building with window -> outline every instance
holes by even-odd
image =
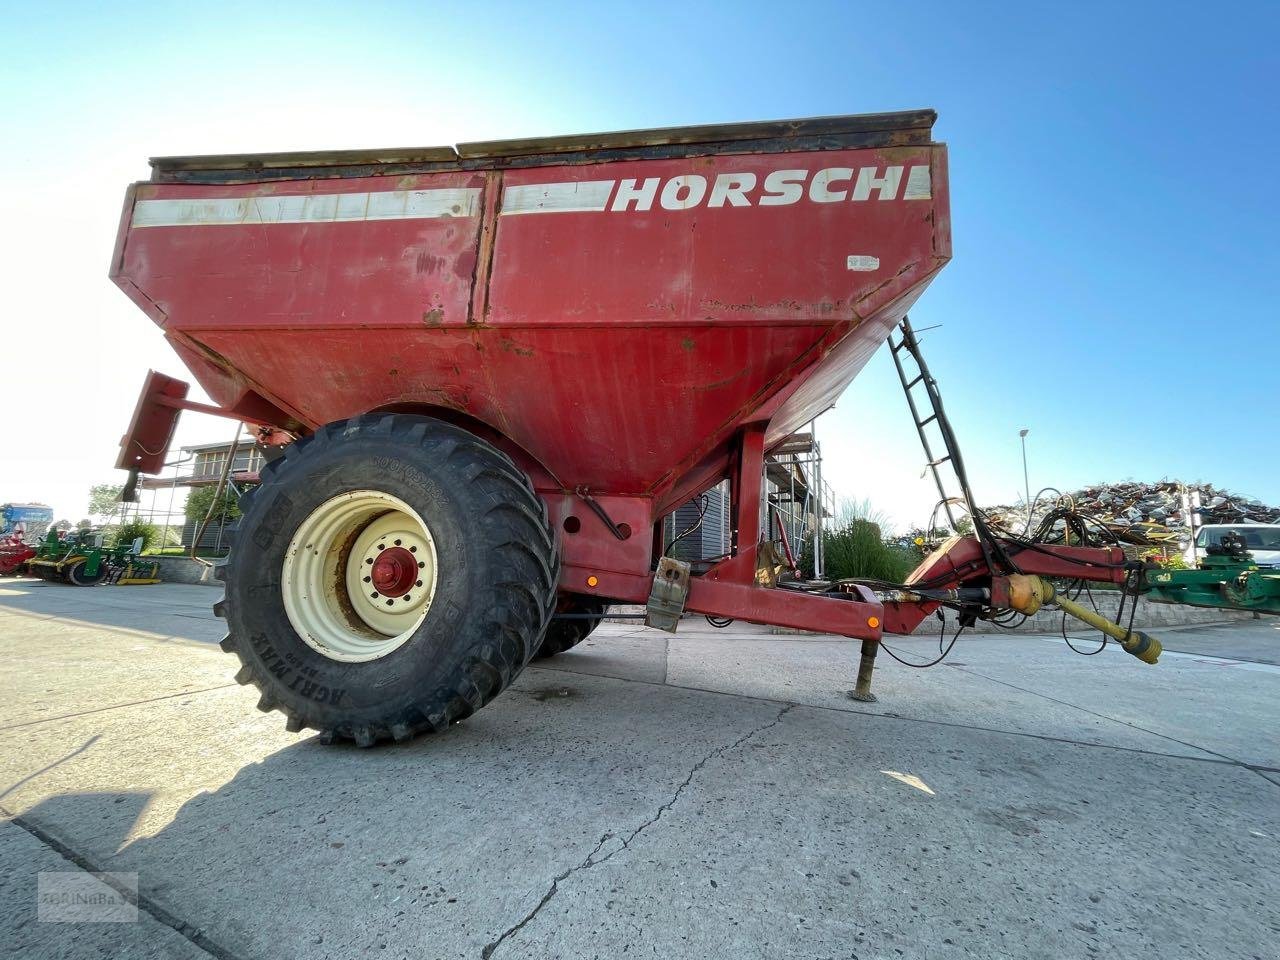
[[[187,497],[195,489],[217,486],[232,453],[232,442],[224,442],[182,446],[160,475],[141,478],[138,514],[161,528],[161,542],[171,543],[176,539],[189,548],[201,524],[187,519],[184,509]],[[242,433],[227,475],[228,488],[241,493],[246,486],[257,482],[258,474],[264,462],[263,454],[250,434]],[[217,555],[228,547],[224,522],[210,522],[200,537],[199,550]]]
[[[165,466],[173,469],[172,475],[145,477],[140,482],[141,489],[168,489],[173,486],[191,488],[217,484],[231,454],[231,442],[220,442],[181,447],[177,458]],[[244,434],[237,446],[229,477],[239,484],[256,481],[257,474],[263,463],[262,453],[251,436]]]
[[[761,528],[782,554],[784,539],[798,563],[807,550],[816,550],[816,576],[821,576],[820,537],[823,519],[833,516],[834,506],[831,491],[821,478],[821,447],[810,432],[787,437],[766,459],[766,470],[763,479]],[[729,484],[723,481],[703,495],[682,505],[663,520],[663,543],[670,546],[670,555],[703,568],[729,552],[731,534]]]

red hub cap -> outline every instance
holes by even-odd
[[[374,561],[370,575],[374,589],[385,598],[397,598],[405,594],[414,586],[418,576],[418,563],[413,553],[403,547],[393,546],[381,552]]]

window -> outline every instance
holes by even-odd
[[[1197,547],[1202,548],[1211,545],[1219,545],[1224,534],[1233,533],[1240,534],[1249,549],[1280,550],[1280,526],[1256,526],[1252,527],[1244,526],[1232,527],[1206,527],[1201,529],[1195,541]]]

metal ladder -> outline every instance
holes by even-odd
[[[996,559],[1006,569],[1017,570],[1001,543],[994,537],[981,513],[975,509],[974,500],[956,437],[945,412],[937,382],[931,374],[920,350],[919,343],[908,317],[904,316],[899,325],[899,339],[896,344],[891,333],[888,340],[894,363],[927,459],[927,465],[932,474],[952,530],[958,533],[956,519],[951,505],[954,499],[961,499],[966,508],[989,570],[997,571]],[[961,494],[960,498],[950,498],[939,468],[945,464],[950,465]],[[942,457],[935,456],[925,428],[936,423],[945,452]],[[913,388],[924,383],[929,412],[928,416],[922,418]],[[916,376],[909,378],[909,372],[903,361],[904,353],[915,363]]]

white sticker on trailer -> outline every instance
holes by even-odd
[[[932,195],[931,174],[929,166],[913,166],[909,169],[907,184],[903,194],[903,200],[910,200],[931,199]]]
[[[874,271],[880,268],[880,261],[878,257],[867,255],[849,255],[847,258],[847,269],[853,271]]]
[[[139,200],[134,206],[132,227],[293,224],[457,217],[474,217],[480,212],[480,188],[447,188],[441,189],[285,196],[260,196],[239,198]]]

